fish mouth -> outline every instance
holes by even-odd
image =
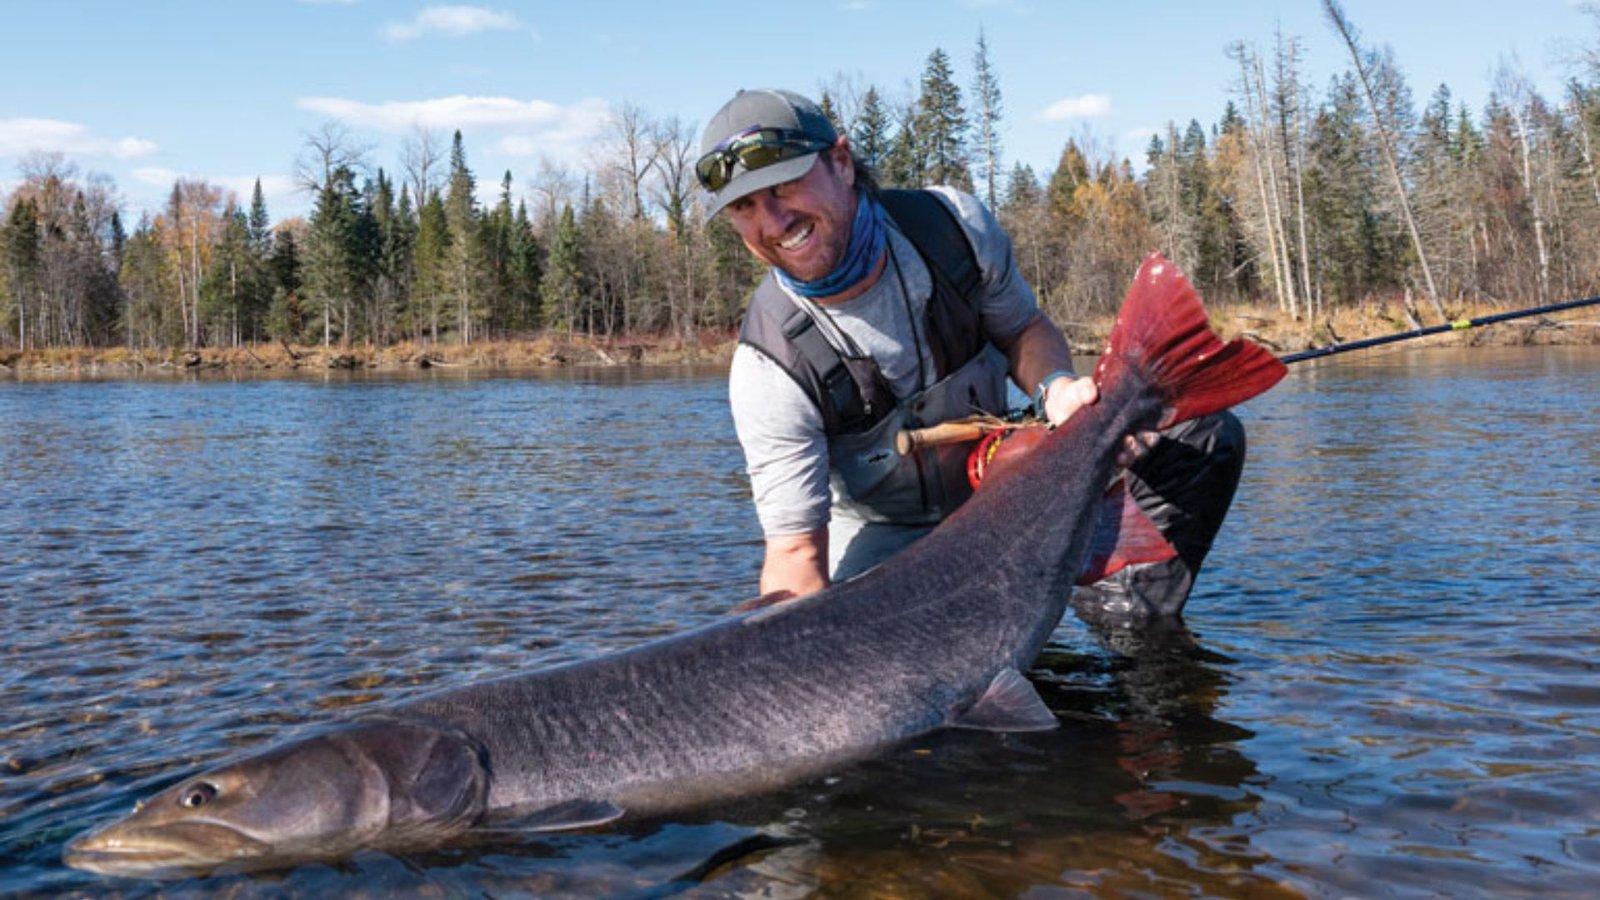
[[[190,822],[152,827],[137,827],[125,822],[115,822],[79,835],[68,842],[63,851],[62,861],[70,867],[103,875],[134,875],[142,877],[185,877],[213,870],[225,864],[241,862],[264,855],[271,849],[269,845],[222,824],[209,822]]]

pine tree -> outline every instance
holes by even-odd
[[[980,28],[974,60],[974,78],[973,93],[976,105],[977,166],[987,203],[991,209],[997,208],[997,186],[1000,178],[1001,158],[1001,143],[998,128],[1003,112],[998,76],[990,63],[987,42]]]
[[[4,263],[8,288],[7,305],[5,310],[7,334],[15,335],[19,349],[29,349],[28,331],[31,315],[37,311],[39,283],[42,276],[41,257],[41,232],[36,203],[31,198],[22,198],[13,205],[5,227],[0,230],[0,247],[4,252]]]
[[[885,187],[906,188],[919,188],[926,185],[927,157],[926,142],[920,131],[917,101],[912,100],[902,104],[895,109],[894,118],[897,128],[882,158],[882,181]]]
[[[436,192],[430,194],[419,215],[414,258],[414,275],[409,316],[411,330],[419,340],[425,335],[432,343],[439,340],[443,315],[448,306],[450,287],[449,277],[452,236],[442,195]]]
[[[122,323],[125,343],[131,349],[155,349],[178,345],[182,340],[182,323],[172,313],[169,301],[175,290],[175,280],[166,249],[166,237],[160,233],[160,225],[145,214],[125,245],[119,275],[119,280],[125,303]]]
[[[268,281],[271,306],[267,322],[267,330],[271,336],[283,341],[304,339],[307,319],[301,296],[302,276],[298,243],[292,230],[281,229],[274,234],[272,255],[268,265]]]
[[[569,334],[573,331],[579,306],[585,293],[583,282],[584,258],[581,236],[573,209],[569,203],[563,209],[540,285],[540,295],[544,309],[558,317],[553,324],[566,330]]]
[[[230,201],[224,211],[221,236],[212,251],[201,281],[201,303],[202,329],[211,345],[239,346],[246,328],[246,298],[252,273],[249,223],[246,215]]]
[[[876,171],[882,168],[888,151],[889,139],[889,118],[875,87],[869,87],[863,98],[860,113],[850,140],[854,156]]]
[[[481,231],[481,217],[475,195],[475,179],[467,165],[461,133],[458,129],[454,134],[450,156],[450,172],[445,198],[445,210],[451,236],[448,277],[449,295],[454,302],[455,323],[458,341],[465,344],[471,343],[477,328],[487,319],[486,298],[487,290],[485,265],[486,258]]]
[[[305,297],[308,314],[321,317],[324,345],[330,344],[336,321],[343,346],[358,337],[356,314],[369,298],[377,255],[376,223],[354,182],[354,174],[348,167],[339,166],[320,193],[309,223],[308,244],[304,269]]]
[[[248,221],[248,233],[250,249],[259,258],[265,260],[271,256],[272,248],[272,235],[270,221],[260,179],[258,177],[254,183]]]
[[[948,57],[942,50],[936,48],[929,56],[921,80],[921,92],[917,103],[916,132],[925,163],[919,179],[922,184],[945,184],[967,190],[972,188],[967,145],[968,120],[962,104],[960,90],[954,80]]]
[[[529,217],[525,203],[519,202],[515,218],[512,224],[510,247],[510,266],[512,298],[510,327],[516,330],[529,331],[541,325],[540,285],[542,273],[542,250]]]

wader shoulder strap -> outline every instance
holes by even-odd
[[[937,371],[941,379],[975,357],[985,343],[980,321],[982,277],[974,248],[952,210],[932,192],[924,190],[885,190],[880,193],[880,202],[920,254],[934,282],[934,290],[927,309],[928,329]]]
[[[827,339],[815,321],[785,294],[770,271],[755,291],[740,330],[740,341],[762,351],[785,371],[819,407],[827,434],[855,433],[870,428],[893,408],[896,401],[882,373],[870,358],[852,359],[839,352]]]

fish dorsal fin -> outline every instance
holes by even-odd
[[[1005,732],[1020,731],[1040,731],[1054,729],[1059,724],[1054,714],[1045,704],[1032,684],[1016,668],[1006,667],[996,675],[985,692],[973,706],[957,716],[951,724],[956,727]]]
[[[621,818],[625,811],[610,801],[579,799],[564,802],[535,811],[527,815],[516,817],[510,824],[518,830],[529,831],[555,831],[574,830],[600,826]]]

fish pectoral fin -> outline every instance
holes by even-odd
[[[1006,667],[996,675],[985,692],[973,706],[956,716],[950,724],[955,727],[1005,732],[1050,730],[1059,726],[1055,715],[1046,705],[1032,684],[1014,668]]]
[[[574,830],[601,826],[621,818],[626,810],[608,801],[578,799],[564,802],[517,817],[507,824],[517,830],[526,831],[555,831]]]

